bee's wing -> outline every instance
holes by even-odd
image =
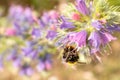
[[[85,52],[80,52],[79,55],[78,63],[85,64],[90,64],[92,59],[91,58],[90,53],[87,52],[89,51]]]

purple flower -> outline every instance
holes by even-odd
[[[100,23],[100,22],[96,20],[97,21],[93,21],[91,24],[95,29],[99,30],[105,27]]]
[[[12,61],[12,63],[15,68],[19,68],[21,64],[21,59],[22,61],[21,56],[22,55],[18,54],[18,49],[17,48],[19,47],[15,46],[13,50],[11,52],[7,57],[8,62],[9,61]]]
[[[32,35],[36,37],[37,38],[39,38],[41,35],[41,33],[39,29],[37,28],[33,28],[32,33]]]
[[[95,31],[91,33],[88,39],[89,41],[89,43],[92,49],[91,53],[93,53],[99,51],[99,50],[101,43],[101,39],[100,34],[96,31]]]
[[[16,9],[15,5],[11,5],[9,9],[9,13],[8,13],[10,18],[11,18],[15,16],[15,9]]]
[[[54,11],[44,12],[39,21],[40,26],[43,27],[47,27],[55,24],[59,21],[57,21],[58,17],[59,16],[57,12],[53,10]]]
[[[40,72],[44,70],[50,70],[52,68],[51,55],[49,54],[45,54],[45,55],[41,57],[40,55],[39,60],[39,62],[37,66],[36,67],[39,72]]]
[[[103,45],[104,45],[112,41],[112,40],[116,40],[117,39],[110,34],[111,33],[105,32],[100,32],[101,42]]]
[[[75,27],[72,22],[68,22],[67,19],[66,21],[64,17],[61,17],[62,21],[62,24],[60,26],[61,29],[65,29],[74,28]]]
[[[68,34],[67,38],[65,39],[69,41],[68,42],[72,43],[76,43],[79,47],[85,46],[86,44],[87,33],[84,29],[83,31],[72,33]]]
[[[21,35],[22,33],[21,27],[15,20],[14,25],[16,32],[16,34]]]
[[[120,31],[120,26],[118,25],[114,25],[116,24],[112,25],[107,25],[106,30],[107,28],[107,30],[112,32],[113,31]]]
[[[25,8],[24,12],[23,16],[24,15],[26,21],[30,22],[30,23],[34,21],[33,18],[33,16],[31,8],[27,7],[28,8]]]
[[[52,67],[51,61],[47,60],[43,61],[40,61],[36,67],[39,72],[46,70],[50,70]]]
[[[102,46],[105,46],[107,44],[111,41],[117,39],[114,37],[109,33],[104,31],[105,32],[99,31],[95,31],[91,33],[88,39],[89,40],[89,44],[91,47],[91,51],[92,49],[91,53],[95,53],[100,50],[101,45]]]
[[[37,41],[33,40],[29,41],[26,41],[26,45],[27,47],[31,47],[37,44]]]
[[[15,68],[19,68],[21,65],[21,58],[17,57],[13,59],[12,62],[12,63]]]
[[[22,51],[25,56],[28,56],[32,51],[33,53],[33,48],[31,47],[25,47],[27,48],[23,48]]]
[[[21,75],[31,76],[33,74],[33,70],[28,64],[25,64],[21,67],[20,74]]]
[[[39,52],[36,50],[33,51],[28,55],[31,59],[35,59],[38,55]]]
[[[41,52],[43,50],[43,46],[39,45],[37,47],[38,52]]]
[[[26,38],[27,33],[28,35],[28,30],[31,28],[27,25],[22,25],[18,22],[20,21],[16,22],[15,20],[14,25],[16,31],[16,35],[18,35],[22,37],[22,38]]]
[[[44,12],[42,18],[41,16],[41,20],[45,23],[43,24],[48,24],[50,20],[50,17],[47,12]]]
[[[37,46],[36,44],[38,43],[35,41],[27,41],[26,43],[26,47],[22,48],[22,52],[25,57],[30,57],[28,58],[35,59],[36,58],[39,52],[40,51],[36,48],[35,50],[34,46]],[[40,46],[38,46],[38,47],[39,47]]]
[[[54,19],[58,19],[59,15],[57,11],[53,10],[52,10],[49,12],[50,18],[54,20]]]
[[[99,47],[101,43],[101,40],[100,35],[97,31],[95,31],[91,33],[88,39],[91,45],[96,48],[100,48]]]
[[[90,12],[85,3],[85,0],[76,0],[76,6],[79,12],[84,15],[89,15],[90,13]]]
[[[45,23],[41,20],[39,20],[40,27],[44,28],[46,25],[46,23]]]
[[[19,20],[19,16],[20,18],[23,12],[23,7],[18,5],[19,6],[13,5],[12,5],[9,10],[9,16],[12,20],[13,19]]]
[[[51,40],[55,38],[57,36],[57,32],[53,30],[49,30],[47,34],[46,38]]]
[[[30,47],[31,48],[27,48],[23,49],[23,52],[24,56],[28,57],[32,59],[35,59],[37,57],[38,53],[38,51],[33,49]]]
[[[45,68],[44,62],[40,61],[39,62],[36,67],[36,69],[40,72],[44,70]]]

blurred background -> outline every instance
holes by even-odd
[[[33,76],[20,76],[18,72],[13,66],[10,66],[10,62],[9,64],[5,62],[5,66],[0,67],[0,76],[0,80],[120,80],[120,41],[120,37],[119,35],[120,33],[115,33],[114,35],[118,37],[118,39],[110,44],[112,49],[112,54],[108,55],[102,57],[103,62],[102,64],[98,63],[98,64],[79,65],[75,68],[77,69],[67,68],[64,64],[63,66],[62,62],[60,58],[58,58],[58,53],[59,52],[50,50],[50,52],[53,52],[52,57],[52,67],[50,70],[39,72],[35,72],[31,75]],[[53,10],[59,11],[63,4],[70,2],[72,2],[75,0],[0,0],[0,51],[1,55],[6,49],[8,54],[5,55],[6,58],[9,53],[10,53],[8,49],[12,47],[12,48],[16,48],[12,45],[17,43],[20,47],[26,44],[24,41],[30,41],[31,38],[27,37],[28,38],[23,39],[22,40],[20,35],[20,37],[6,36],[5,31],[5,29],[10,27],[13,26],[12,22],[10,22],[8,18],[10,13],[9,10],[11,6],[13,4],[22,6],[23,8],[28,7],[30,7],[33,11],[33,12],[37,13],[37,17],[41,17],[43,14],[43,12],[49,11],[55,9]],[[120,4],[120,0],[108,0],[111,6],[112,5],[119,6]],[[2,60],[0,57],[0,66],[3,64],[1,62]],[[36,26],[36,24],[35,23],[31,24]],[[28,22],[24,24],[26,25]],[[5,37],[3,36],[5,33]],[[51,45],[47,45],[50,46],[51,49]],[[33,61],[32,65],[34,63]],[[26,37],[26,32],[25,35]],[[23,36],[21,37],[23,38]],[[7,61],[9,62],[9,60]],[[52,48],[53,50],[53,47]]]

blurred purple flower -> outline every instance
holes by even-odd
[[[36,17],[35,17],[31,8],[29,7],[23,7],[19,5],[12,5],[9,10],[9,12],[8,16],[10,19],[10,20],[14,22],[15,21],[16,21],[21,24],[24,25],[29,24],[30,26],[33,22],[37,21],[35,22],[38,22]]]
[[[19,68],[21,64],[21,59],[22,61],[21,57],[22,57],[19,53],[18,55],[18,50],[16,45],[13,50],[12,49],[11,53],[8,54],[7,59],[8,61],[12,61],[12,63],[15,68]]]
[[[12,59],[12,63],[15,68],[19,68],[21,65],[22,61],[20,57],[17,57]]]
[[[41,31],[37,28],[33,28],[32,33],[33,37],[34,35],[36,39],[37,38],[41,37]]]
[[[36,50],[35,50],[31,52],[28,56],[32,59],[38,58],[37,57],[39,52]]]
[[[23,64],[21,67],[20,71],[20,75],[22,75],[31,76],[33,73],[34,72],[32,68],[27,64]]]
[[[16,12],[15,16],[16,18],[20,17],[23,12],[23,7],[19,5],[15,6],[17,8],[13,8],[15,9],[15,14]]]
[[[39,62],[37,66],[36,67],[39,72],[43,71],[44,70],[50,70],[52,68],[51,55],[50,54],[46,54],[42,57],[39,57]]]
[[[15,15],[15,7],[16,9],[15,5],[11,5],[9,9],[9,13],[8,13],[10,18],[14,17]]]
[[[15,20],[14,25],[14,27],[16,31],[16,34],[21,35],[22,34],[21,27]]]
[[[44,12],[41,18],[41,19],[44,23],[45,24],[47,25],[49,23],[50,19],[50,17],[47,12]]]
[[[60,26],[61,29],[65,29],[74,28],[75,27],[72,22],[68,22],[64,17],[61,17],[62,20],[62,24]]]
[[[46,38],[51,40],[55,38],[57,36],[57,32],[53,30],[49,30],[47,33]]]
[[[40,27],[44,28],[48,28],[47,27],[58,23],[58,20],[57,20],[59,16],[57,12],[53,10],[52,11],[46,12],[43,13],[43,14],[39,20]]]
[[[57,11],[53,10],[52,10],[49,12],[50,18],[54,20],[54,19],[58,19],[59,15]]]
[[[31,23],[34,21],[33,18],[33,16],[31,8],[27,7],[26,7],[24,11],[24,14],[25,20]]]
[[[24,56],[28,56],[32,53],[30,52],[33,52],[33,48],[31,47],[26,47],[22,49],[22,52]]]
[[[38,52],[41,52],[43,50],[43,46],[39,45],[37,47]]]
[[[31,47],[36,45],[37,43],[37,41],[35,40],[28,40],[25,42],[27,47]]]
[[[21,30],[21,27],[15,20],[14,25],[15,29],[17,30]]]
[[[28,58],[35,59],[36,58],[39,52],[38,51],[40,50],[36,49],[38,48],[34,49],[34,45],[35,47],[37,43],[36,41],[26,41],[26,47],[22,48],[22,52],[25,57],[30,57]]]
[[[45,68],[44,62],[40,61],[39,62],[36,66],[36,69],[40,72],[44,70]]]
[[[50,23],[50,19],[51,21],[49,14],[46,12],[45,11],[39,21],[40,27],[44,28],[45,27],[49,25]]]
[[[23,50],[23,54],[25,57],[29,57],[31,59],[35,59],[38,55],[39,52],[36,50],[34,50],[30,48],[26,49]]]
[[[23,12],[23,7],[18,5],[12,5],[9,10],[9,16],[10,18],[15,20],[19,20],[19,16],[20,18]]]
[[[79,12],[84,15],[89,15],[90,13],[90,12],[85,3],[85,0],[76,0],[76,6]]]
[[[41,20],[39,20],[40,27],[44,28],[46,25],[46,23],[45,23]]]

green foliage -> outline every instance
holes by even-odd
[[[108,0],[108,1],[110,4],[111,5],[119,6],[120,4],[120,0]]]
[[[6,37],[2,37],[1,39],[0,37],[0,53],[1,53],[10,48],[14,45],[16,44],[21,45],[23,45],[24,44],[22,39],[21,39],[14,37],[8,37],[10,38]]]
[[[59,0],[31,0],[32,5],[31,3],[31,5],[35,7],[37,9],[41,11],[45,10],[49,10],[53,8],[57,5]]]

